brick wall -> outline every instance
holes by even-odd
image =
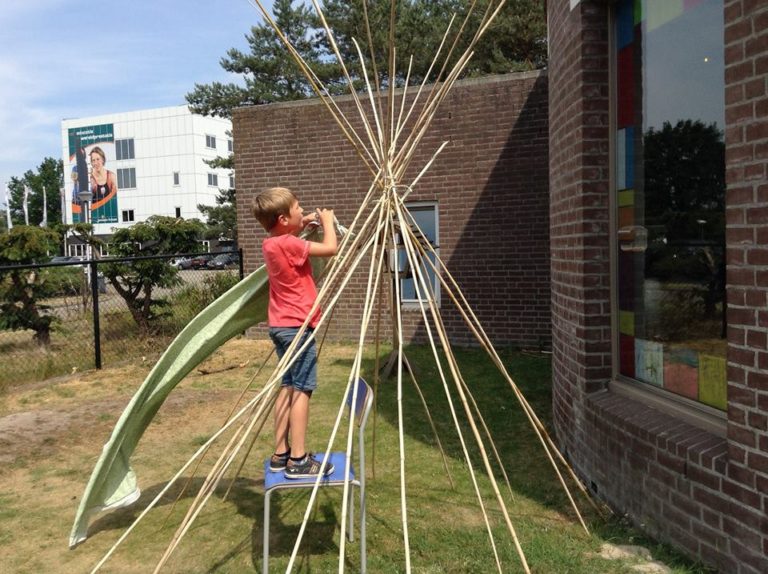
[[[579,10],[571,11],[567,2],[550,2],[549,19],[550,49],[550,207],[553,361],[553,372],[558,383],[555,387],[554,415],[559,427],[571,429],[582,423],[582,394],[600,387],[610,377],[610,351],[609,200],[608,145],[609,141],[608,88],[608,51],[605,7],[591,2],[582,4]]]
[[[601,386],[611,375],[608,249],[608,119],[608,2],[584,0],[572,11],[568,0],[548,2],[550,33],[550,164],[554,402],[555,422],[561,446],[596,494],[651,534],[728,573],[751,574],[768,571],[768,387],[766,342],[768,338],[768,186],[765,182],[768,153],[768,100],[765,93],[768,70],[768,4],[755,0],[729,0],[724,3],[725,12],[728,331],[728,388],[727,437],[715,436],[664,411]]]
[[[439,202],[440,254],[495,343],[550,348],[549,304],[548,167],[547,74],[534,72],[459,82],[448,96],[413,162],[408,179],[416,175],[443,141],[450,142],[408,200]],[[261,264],[260,243],[265,234],[248,212],[253,196],[263,188],[279,184],[295,190],[305,208],[333,206],[341,223],[349,224],[372,178],[321,103],[313,100],[238,109],[233,116],[238,190],[238,224],[247,272]],[[360,325],[364,280],[354,281],[335,315],[330,336],[340,339],[355,339]],[[468,343],[473,339],[445,296],[441,306],[449,334],[455,342]],[[418,311],[407,312],[408,335],[422,337]],[[360,122],[349,98],[339,98],[338,103],[358,130]]]
[[[728,467],[722,482],[723,492],[733,501],[742,502],[740,512],[724,518],[724,526],[731,535],[731,552],[754,566],[756,571],[768,571],[768,405],[768,187],[767,181],[768,142],[768,4],[755,0],[725,1],[726,160],[727,204],[726,211],[728,330]],[[753,557],[754,552],[762,552],[762,561]]]

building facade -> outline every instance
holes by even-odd
[[[97,236],[108,237],[115,228],[126,227],[155,215],[204,219],[197,205],[214,205],[220,188],[234,187],[234,176],[232,170],[211,168],[204,161],[228,155],[233,151],[230,120],[193,115],[185,105],[65,120],[62,123],[62,150],[65,178],[63,204],[67,223],[86,221],[93,223]],[[83,246],[71,243],[68,247],[70,255],[82,255]]]
[[[725,573],[768,573],[768,172],[768,3],[750,0],[553,0],[548,3],[549,44],[550,206],[554,420],[561,447],[596,494],[648,532]]]
[[[450,142],[409,197],[408,208],[431,241],[439,247],[440,255],[494,343],[549,349],[549,299],[547,165],[547,73],[531,72],[458,82],[443,104],[403,180],[415,177],[443,142]],[[261,243],[266,234],[249,212],[254,195],[269,186],[286,186],[295,191],[306,211],[319,207],[332,207],[341,223],[349,226],[372,179],[322,103],[318,99],[240,108],[233,115],[233,131],[238,149],[235,158],[238,181],[238,230],[246,267],[250,272],[262,264]],[[351,283],[333,316],[331,336],[351,340],[357,338],[366,283],[365,273]],[[421,318],[411,279],[404,279],[402,309],[408,337],[422,338]],[[447,296],[439,302],[449,336],[461,344],[475,341]],[[352,123],[359,118],[353,102],[348,98],[335,99]]]

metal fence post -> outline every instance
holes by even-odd
[[[241,281],[244,277],[244,268],[243,249],[241,248],[238,249],[239,261],[239,273],[240,279]]]
[[[98,269],[96,261],[92,259],[89,263],[90,267],[90,277],[93,312],[94,343],[95,363],[96,368],[101,369],[102,365],[100,342],[99,301]]]

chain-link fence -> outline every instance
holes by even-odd
[[[242,278],[242,258],[240,252],[223,252],[216,254],[193,254],[61,262],[30,266],[0,267],[0,306],[3,310],[0,319],[0,391],[9,386],[91,368],[117,364],[126,360],[144,356],[155,358],[193,317]]]

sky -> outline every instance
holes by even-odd
[[[45,157],[61,158],[61,121],[65,119],[185,104],[185,95],[198,83],[237,81],[237,77],[224,72],[219,63],[230,47],[247,51],[246,35],[252,26],[261,22],[261,14],[246,0],[144,0],[87,2],[83,0],[3,0],[0,4],[0,160],[0,186],[13,176],[20,177],[28,170],[36,170]],[[0,190],[0,206],[4,207],[5,197]],[[263,3],[271,7],[271,0]]]

